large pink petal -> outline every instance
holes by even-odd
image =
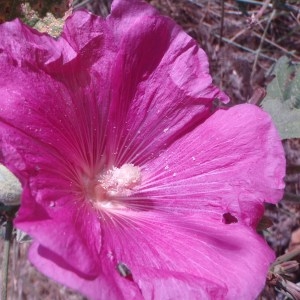
[[[101,272],[98,278],[87,278],[69,269],[57,254],[52,253],[40,245],[40,252],[35,245],[29,259],[44,273],[54,279],[80,291],[94,299],[106,299],[109,290],[111,299],[140,299],[138,295],[142,294],[142,299],[238,299],[253,300],[263,288],[267,271],[270,264],[274,259],[274,254],[262,238],[247,226],[239,224],[225,224],[221,221],[217,223],[206,219],[204,215],[190,215],[185,217],[162,213],[133,212],[129,211],[113,216],[112,221],[102,224],[103,242],[101,256]],[[120,275],[117,271],[119,263],[125,264],[130,269],[132,276],[127,278]]]
[[[211,84],[211,78],[208,72],[208,62],[205,53],[170,19],[159,16],[153,8],[139,1],[133,2],[121,13],[125,2],[116,2],[111,16],[105,21],[86,12],[77,12],[67,20],[64,32],[59,40],[55,41],[46,35],[42,35],[16,21],[6,24],[2,29],[4,40],[0,55],[0,65],[4,73],[5,83],[1,92],[10,97],[9,111],[13,111],[25,103],[20,112],[28,117],[27,128],[36,130],[37,126],[33,126],[29,119],[33,113],[40,115],[39,121],[42,129],[47,117],[47,125],[56,128],[60,135],[52,145],[63,149],[65,144],[75,149],[74,156],[82,156],[92,164],[96,164],[100,159],[105,147],[106,164],[121,165],[125,160],[139,163],[153,157],[162,149],[203,121],[210,113],[211,101],[218,96],[228,99]],[[130,19],[134,20],[133,25],[127,26]],[[141,27],[137,31],[135,25]],[[158,37],[161,42],[156,44]],[[150,54],[146,49],[152,49]],[[9,114],[8,109],[3,114]],[[168,131],[168,135],[163,134]]]
[[[178,138],[202,122],[210,113],[212,102],[217,96],[227,102],[228,98],[212,85],[212,79],[209,73],[207,56],[191,37],[184,33],[181,28],[168,18],[162,16],[152,7],[141,1],[124,1],[114,1],[108,21],[112,29],[118,48],[112,70],[111,102],[110,115],[111,125],[108,129],[108,133],[111,138],[108,144],[108,153],[116,153],[115,165],[119,166],[126,162],[131,162],[139,164],[152,158]]]
[[[252,105],[237,105],[226,111],[218,111],[202,124],[190,133],[174,143],[171,147],[161,154],[159,158],[144,165],[143,183],[134,197],[147,199],[154,209],[177,212],[179,214],[186,214],[196,211],[207,214],[208,218],[218,221],[222,220],[223,214],[230,213],[242,223],[255,226],[263,211],[262,202],[276,203],[281,199],[284,185],[283,180],[285,172],[285,161],[283,149],[277,132],[269,116],[260,109]],[[137,200],[132,199],[134,206]]]
[[[16,21],[4,25],[4,39],[5,51],[0,52],[0,63],[3,71],[0,92],[2,101],[0,114],[1,150],[1,161],[7,165],[22,181],[24,190],[21,209],[16,220],[16,225],[33,236],[38,241],[53,251],[59,249],[61,256],[72,261],[77,261],[78,257],[85,258],[81,265],[75,266],[76,271],[93,277],[99,270],[99,266],[95,262],[98,258],[101,245],[100,225],[96,216],[90,210],[90,206],[83,197],[82,190],[85,179],[94,176],[99,163],[98,159],[101,145],[98,139],[104,138],[100,130],[101,119],[98,115],[98,103],[94,96],[84,86],[76,85],[77,90],[68,90],[66,85],[51,76],[49,69],[38,68],[40,63],[43,67],[51,58],[63,56],[59,47],[49,36],[39,34]],[[31,56],[26,52],[31,45]],[[89,99],[84,96],[88,91]],[[89,102],[82,102],[85,97]]]
[[[20,131],[25,135],[32,137],[32,142],[47,144],[47,151],[53,155],[60,155],[61,159],[84,169],[87,164],[93,169],[97,163],[105,145],[105,127],[107,123],[107,113],[100,102],[106,98],[104,92],[98,92],[103,90],[98,77],[102,77],[102,83],[109,77],[109,68],[104,67],[109,57],[99,45],[103,39],[103,28],[99,26],[101,19],[94,16],[93,20],[98,19],[99,31],[98,36],[94,37],[87,49],[78,47],[81,52],[76,53],[67,41],[62,38],[57,41],[46,35],[42,35],[16,20],[0,26],[0,66],[2,71],[0,88],[2,101],[0,119],[8,126]],[[87,52],[92,56],[96,48],[105,58],[103,62],[103,68],[100,75],[92,79],[90,70],[91,64],[86,60]],[[84,12],[84,16],[91,18],[90,14]],[[69,76],[65,76],[69,72]]]
[[[99,33],[89,45],[78,45],[78,50],[84,53],[76,53],[62,37],[58,42],[46,35],[40,34],[16,20],[0,26],[0,65],[2,70],[0,92],[1,96],[0,129],[1,161],[13,171],[22,182],[24,190],[22,200],[22,205],[15,223],[17,227],[27,232],[37,241],[56,253],[66,261],[69,269],[88,278],[94,278],[99,272],[99,256],[101,245],[101,234],[99,221],[84,197],[82,192],[85,182],[94,177],[99,170],[100,156],[105,145],[103,126],[106,121],[105,110],[99,110],[98,91],[102,86],[96,84],[96,77],[93,83],[88,76],[81,78],[83,71],[89,76],[89,65],[86,60],[86,51],[92,56],[91,50],[104,53],[97,48],[95,44],[102,40],[103,33]],[[102,82],[108,77],[109,69],[101,70]],[[93,17],[94,23],[100,18]],[[81,264],[73,264],[77,261],[82,261]],[[87,12],[83,16],[90,16]]]
[[[264,287],[265,278],[269,265],[274,259],[274,254],[262,238],[247,226],[239,223],[231,224],[224,224],[221,220],[218,222],[196,212],[185,217],[170,213],[137,212],[129,211],[115,215],[112,223],[103,224],[103,249],[106,249],[110,259],[115,262],[115,267],[120,262],[126,264],[131,271],[133,280],[139,285],[145,299],[254,299]]]
[[[20,20],[17,19],[13,21],[1,24],[0,29],[0,63],[4,57],[5,59],[5,64],[1,64],[1,68],[9,64],[18,65],[20,68],[30,70],[44,69],[48,65],[56,61],[60,61],[61,63],[65,63],[73,59],[76,55],[76,53],[65,40],[56,41],[47,35],[48,34],[41,33],[23,24]],[[1,74],[4,76],[9,76],[9,74]]]
[[[92,300],[103,300],[107,299],[114,300],[122,300],[124,299],[139,300],[143,299],[138,287],[135,283],[123,279],[117,272],[116,268],[111,266],[108,260],[103,260],[101,263],[101,268],[103,269],[103,273],[99,277],[89,279],[74,272],[66,267],[67,263],[56,254],[50,251],[37,243],[33,243],[30,249],[29,258],[32,263],[47,276],[54,279],[59,282],[62,282],[69,287],[80,292]],[[79,264],[83,261],[79,259],[77,262]]]
[[[98,278],[89,278],[81,275],[68,268],[68,264],[57,255],[40,245],[34,244],[30,252],[30,259],[36,267],[48,276],[73,288],[94,299],[181,299],[185,297],[192,299],[221,299],[227,292],[227,288],[224,282],[214,282],[215,278],[205,277],[201,271],[202,267],[195,272],[200,266],[198,253],[195,259],[188,257],[197,249],[182,249],[178,251],[177,247],[181,247],[182,238],[184,234],[177,234],[172,230],[181,230],[181,226],[173,226],[166,236],[160,233],[162,224],[154,222],[147,224],[150,220],[145,217],[141,224],[135,223],[136,216],[132,215],[133,221],[130,226],[126,226],[122,228],[114,228],[110,223],[104,236],[105,243],[101,257],[101,273]],[[117,271],[118,264],[122,261],[129,265],[133,273],[133,278],[124,278]],[[173,243],[179,235],[180,239],[179,243]],[[145,225],[151,225],[150,231]],[[193,264],[188,268],[188,263]],[[205,250],[202,255],[206,255]]]
[[[24,231],[34,238],[34,240],[44,245],[50,251],[58,253],[62,260],[66,261],[64,267],[69,270],[85,278],[92,279],[98,276],[100,269],[99,263],[99,258],[101,246],[101,233],[99,219],[89,207],[79,203],[74,203],[74,197],[66,195],[65,191],[60,191],[60,186],[53,192],[46,186],[42,187],[38,190],[31,190],[29,186],[25,185],[22,197],[22,204],[15,222],[16,227]],[[47,205],[38,203],[41,199],[45,202],[51,198],[55,199]],[[80,264],[74,262],[80,261]]]
[[[17,227],[32,235],[35,239],[54,251],[59,251],[60,255],[72,262],[85,258],[81,264],[73,266],[77,270],[90,276],[95,276],[99,268],[95,263],[98,259],[101,245],[100,222],[81,193],[81,165],[74,167],[73,152],[68,157],[68,148],[64,146],[64,139],[61,143],[61,149],[54,147],[51,143],[57,136],[54,127],[49,131],[42,127],[33,127],[35,123],[29,123],[32,127],[28,129],[26,134],[24,127],[28,126],[27,119],[28,115],[24,114],[23,120],[26,122],[17,129],[13,127],[14,121],[7,125],[2,119],[1,126],[1,149],[2,161],[22,180],[23,188],[22,205],[15,223]],[[66,161],[64,160],[61,152],[65,152]],[[15,116],[22,112],[15,110]],[[39,134],[39,138],[32,136]],[[38,132],[31,135],[34,131]],[[5,104],[2,109],[5,110]]]

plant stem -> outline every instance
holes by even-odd
[[[223,34],[224,28],[224,22],[225,6],[225,0],[222,0],[221,3],[221,11],[220,32],[219,43],[219,47],[221,47],[222,43]]]
[[[6,223],[5,235],[4,244],[3,263],[2,266],[2,275],[1,294],[1,300],[5,300],[7,299],[7,295],[8,275],[9,258],[10,254],[10,247],[13,229],[13,224],[12,220],[8,219]]]
[[[263,45],[264,41],[266,37],[267,31],[271,23],[271,22],[274,18],[276,14],[276,10],[274,9],[271,14],[268,20],[263,34],[261,38],[259,46],[256,52],[256,54],[253,65],[251,75],[251,83],[254,75],[256,71],[256,66],[258,61],[259,55]]]

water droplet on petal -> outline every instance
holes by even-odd
[[[163,168],[166,170],[170,169],[169,168],[169,166],[167,165]]]
[[[51,201],[49,205],[49,207],[55,207],[56,205],[55,201]]]
[[[113,251],[108,251],[107,254],[107,258],[108,256],[109,260],[113,261],[114,257],[113,253],[111,252]]]
[[[167,133],[169,130],[169,128],[166,128],[162,131],[165,133]]]
[[[173,177],[175,177],[177,174],[178,173],[173,173]]]

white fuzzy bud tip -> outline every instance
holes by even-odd
[[[18,179],[4,166],[0,164],[0,202],[7,206],[18,205],[20,204],[20,199],[22,191],[22,188],[20,183]]]

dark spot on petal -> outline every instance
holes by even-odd
[[[238,221],[238,219],[230,213],[228,212],[223,214],[223,220],[222,218],[223,223],[228,224],[237,223]]]
[[[119,274],[123,277],[129,280],[133,281],[133,277],[131,271],[126,264],[125,264],[121,262],[119,263],[118,263],[116,267]]]

